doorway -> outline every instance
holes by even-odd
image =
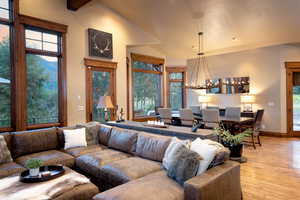
[[[287,105],[287,125],[288,135],[291,136],[300,136],[300,62],[287,62],[286,65],[286,79]]]

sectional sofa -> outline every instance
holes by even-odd
[[[29,159],[36,158],[42,159],[45,165],[61,164],[71,168],[85,175],[91,179],[92,183],[81,188],[66,193],[62,199],[68,199],[75,200],[79,199],[110,200],[184,200],[236,200],[241,199],[240,170],[239,164],[235,162],[229,161],[208,170],[203,174],[195,177],[185,182],[183,186],[180,185],[166,175],[166,171],[162,167],[162,160],[165,152],[172,138],[166,136],[154,135],[148,133],[112,127],[97,123],[88,123],[71,127],[57,128],[56,127],[47,129],[9,133],[3,133],[9,149],[15,162],[0,164],[0,178],[24,171],[25,162]],[[64,137],[63,130],[76,128],[77,127],[86,127],[87,133],[87,147],[64,150]]]

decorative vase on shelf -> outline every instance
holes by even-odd
[[[29,173],[31,177],[35,177],[39,175],[40,169],[41,168],[32,168],[34,169],[29,169]]]

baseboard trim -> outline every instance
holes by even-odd
[[[260,135],[264,136],[275,137],[292,137],[290,136],[286,133],[275,132],[267,131],[262,131],[261,130]]]

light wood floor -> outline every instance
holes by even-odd
[[[244,150],[244,156],[248,157],[248,162],[241,165],[241,180],[244,200],[300,200],[300,138],[284,138],[262,137],[262,147],[257,147],[256,151],[252,146],[246,146]]]

